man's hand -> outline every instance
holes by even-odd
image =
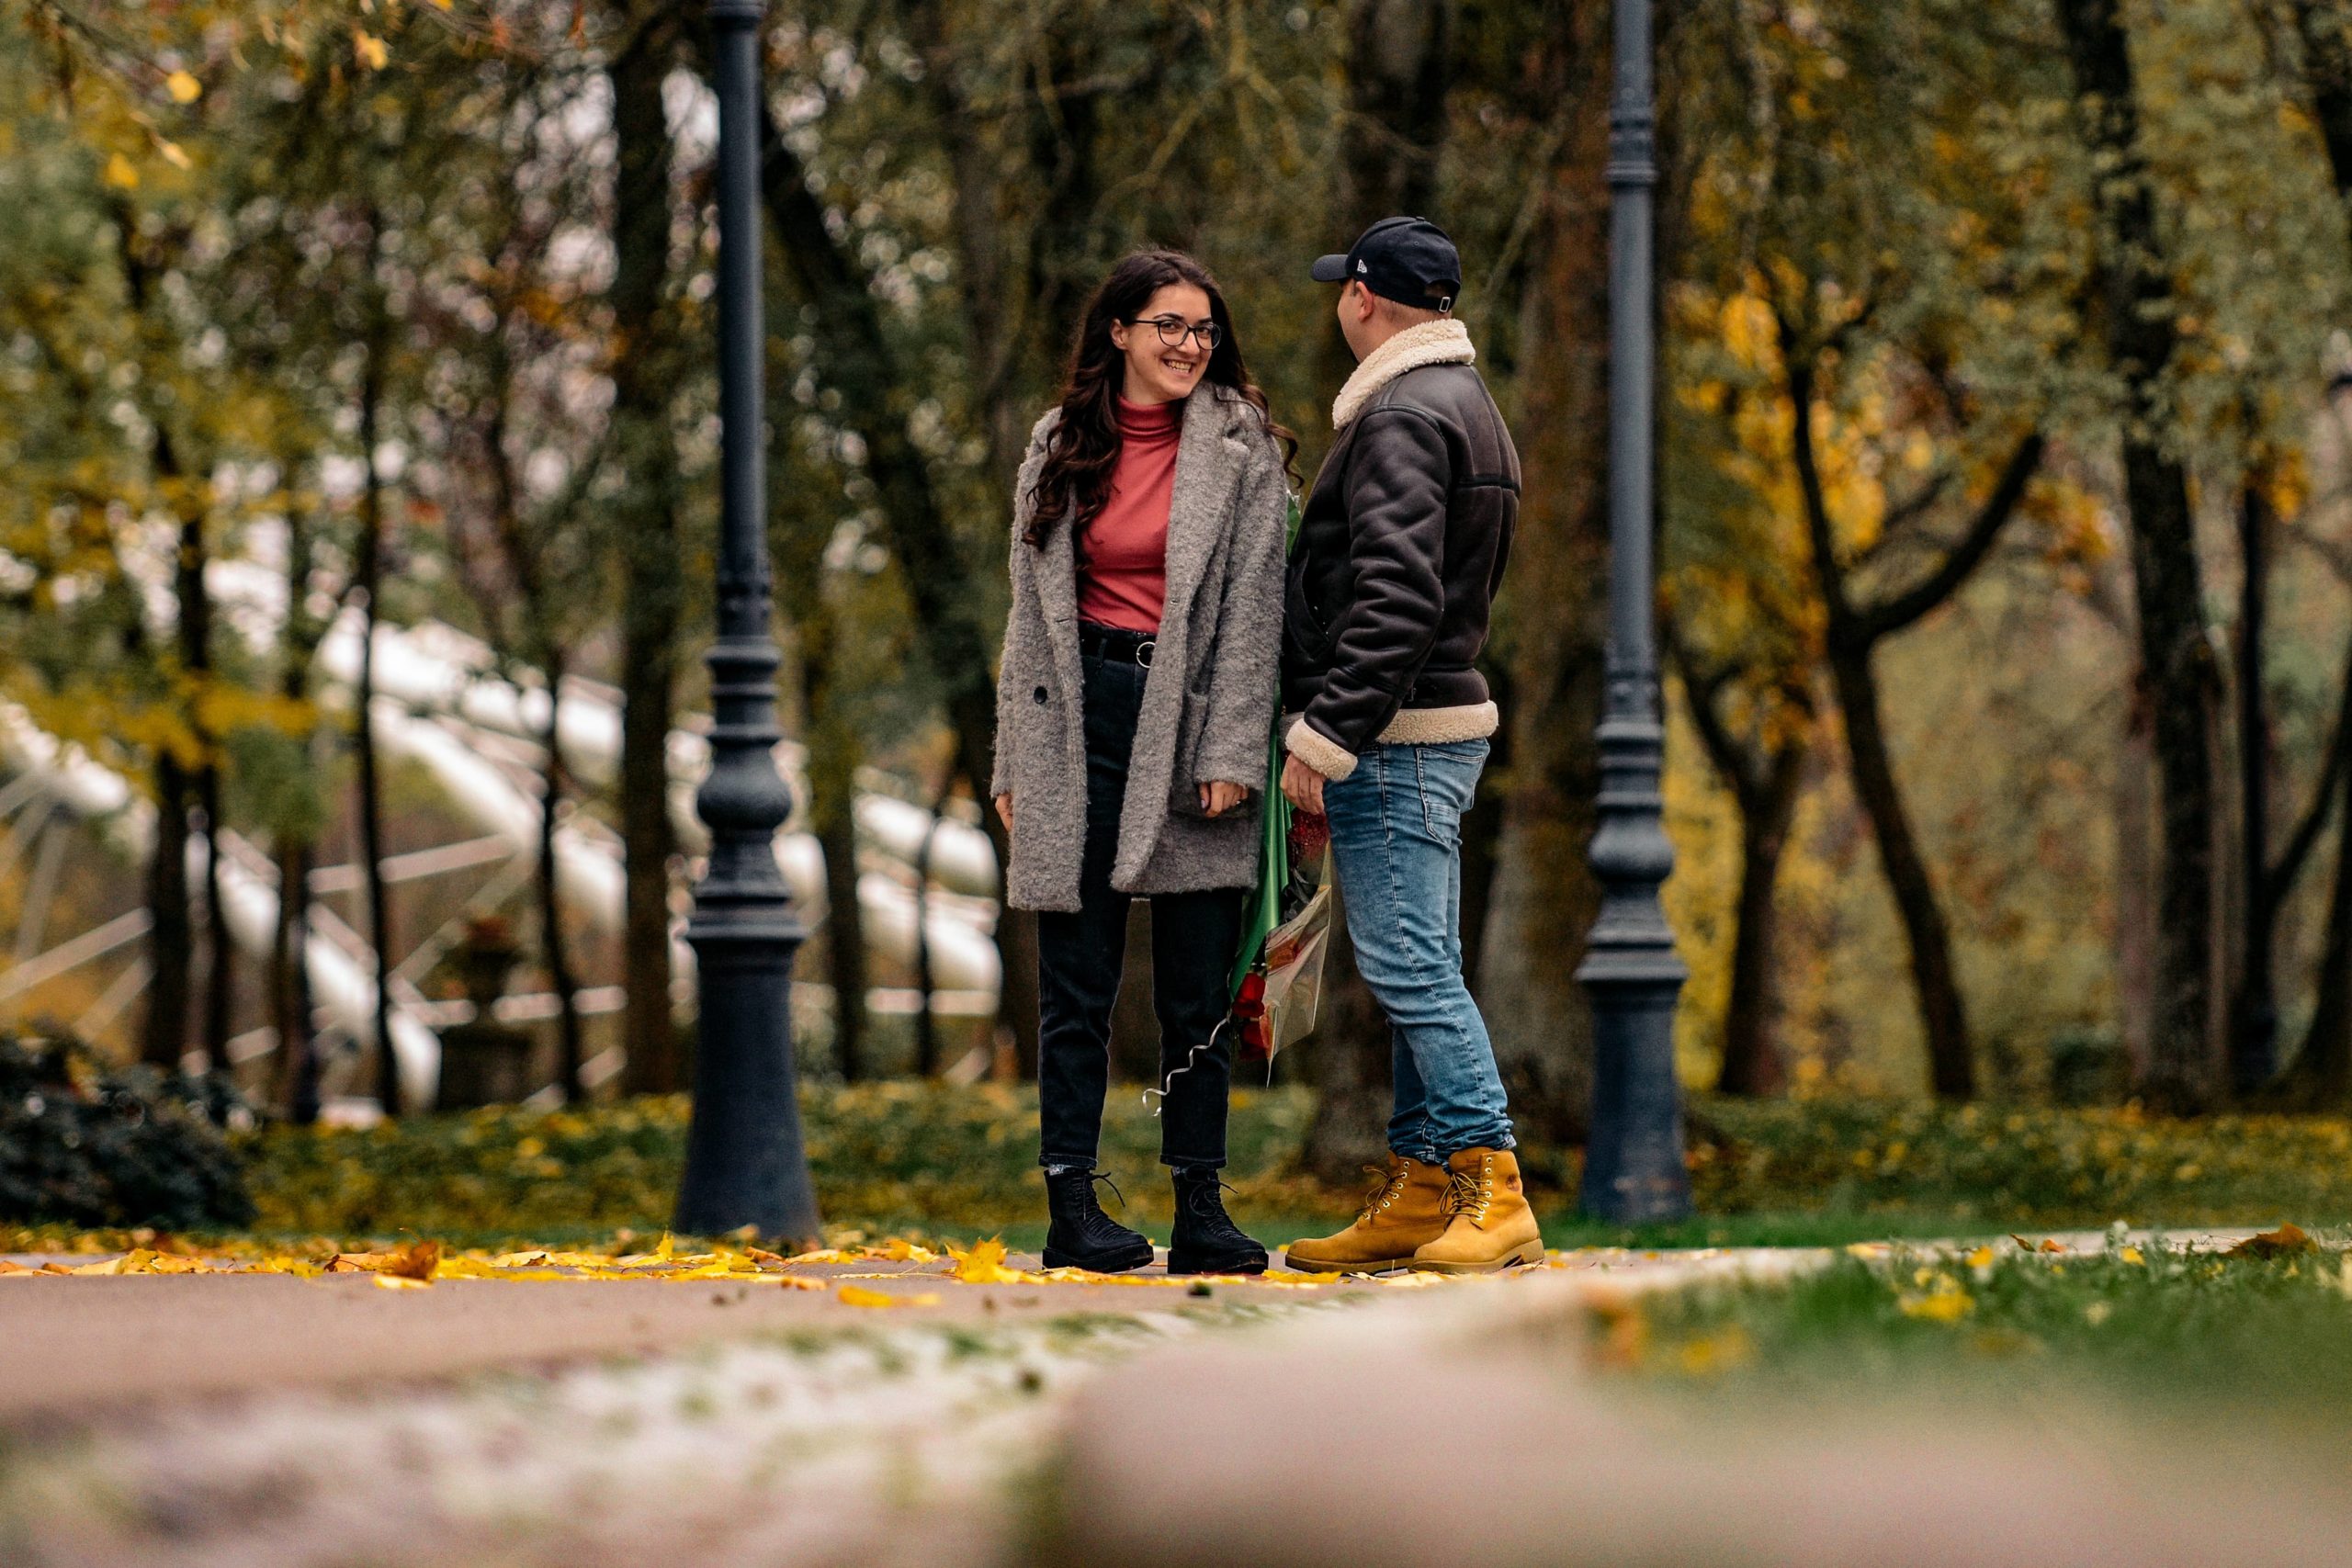
[[[1283,792],[1295,808],[1310,814],[1321,816],[1324,812],[1325,776],[1304,762],[1295,754],[1286,755],[1281,781]]]
[[[995,796],[994,805],[1008,834],[1012,833],[1014,825],[1013,798],[1010,791]]]
[[[1204,814],[1213,818],[1236,807],[1248,797],[1249,790],[1243,785],[1224,781],[1213,781],[1197,785],[1200,802]]]

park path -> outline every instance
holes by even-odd
[[[1780,1273],[1821,1255],[1762,1251],[1695,1254],[1586,1253],[1506,1279],[1169,1280],[1159,1269],[1123,1280],[961,1283],[951,1261],[844,1260],[790,1269],[822,1288],[787,1287],[780,1279],[443,1280],[390,1289],[368,1273],[0,1276],[0,1561],[66,1568],[138,1562],[181,1568],[275,1568],[280,1564],[616,1564],[664,1562],[683,1551],[698,1563],[967,1566],[1024,1562],[1035,1495],[1018,1483],[1055,1455],[1071,1394],[1108,1370],[1194,1339],[1334,1321],[1438,1295],[1506,1298],[1551,1275],[1656,1289],[1724,1271]],[[1035,1258],[1003,1258],[1014,1277],[1040,1272]]]
[[[531,1282],[461,1278],[393,1288],[365,1275],[0,1277],[0,1560],[13,1568],[310,1568],[704,1564],[721,1568],[1012,1568],[1016,1565],[1522,1563],[1878,1565],[2335,1563],[2352,1532],[2352,1483],[2333,1470],[2308,1474],[2209,1433],[2191,1457],[2165,1434],[2117,1433],[2069,1414],[1903,1410],[1762,1427],[1750,1416],[1701,1422],[1603,1381],[1580,1354],[1597,1313],[1712,1279],[1790,1277],[1835,1256],[1823,1248],[1578,1253],[1506,1278],[1465,1280],[1148,1282],[1037,1280],[1035,1258],[1003,1258],[1012,1283],[960,1283],[943,1262],[853,1260],[801,1266],[816,1284],[674,1279]]]

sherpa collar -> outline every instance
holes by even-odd
[[[1404,372],[1429,365],[1474,363],[1476,355],[1465,324],[1450,317],[1415,324],[1397,333],[1365,356],[1345,383],[1332,406],[1334,432],[1344,429],[1380,389]]]

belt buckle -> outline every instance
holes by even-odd
[[[1151,668],[1153,652],[1156,647],[1156,639],[1148,638],[1138,644],[1135,651],[1135,661],[1138,666],[1147,670]]]

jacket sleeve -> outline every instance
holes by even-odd
[[[1051,412],[1037,422],[1015,484],[1012,532],[1010,547],[1011,592],[1005,634],[998,667],[996,722],[989,790],[990,800],[1012,790],[1012,755],[1015,728],[1023,712],[1016,703],[1020,690],[1042,659],[1043,627],[1033,575],[1035,553],[1023,537],[1033,506],[1025,492],[1034,477],[1055,417]]]
[[[1284,585],[1287,496],[1283,470],[1270,441],[1240,487],[1231,550],[1227,552],[1220,617],[1205,720],[1191,783],[1227,782],[1259,792],[1264,788],[1269,730],[1276,702]]]
[[[1012,547],[1012,593],[1003,644],[998,668],[996,721],[989,795],[991,800],[1012,790],[1012,757],[1014,728],[1019,712],[1015,700],[1023,672],[1034,665],[1037,617],[1030,613],[1025,601],[1029,595],[1027,547],[1016,531]]]
[[[1357,758],[1392,721],[1433,647],[1444,605],[1442,570],[1452,473],[1448,448],[1436,423],[1410,408],[1384,408],[1360,416],[1370,423],[1357,434],[1344,483],[1349,525],[1348,601],[1333,631],[1329,673],[1300,720],[1286,736],[1287,750],[1327,777],[1338,781],[1352,773]]]

